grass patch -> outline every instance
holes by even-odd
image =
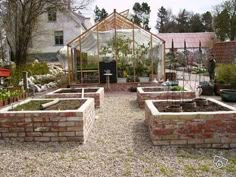
[[[225,168],[226,168],[226,171],[230,173],[236,173],[236,157],[232,158],[230,158],[228,163]]]
[[[191,165],[184,165],[184,171],[186,175],[190,177],[190,176],[194,176],[195,175],[197,170]]]
[[[127,161],[125,161],[124,166],[124,170],[123,175],[126,176],[131,176],[131,167],[129,162]]]
[[[205,164],[206,165],[201,165],[199,168],[199,170],[205,172],[209,172],[210,171],[210,167],[209,166]]]
[[[172,177],[173,175],[173,170],[172,170],[161,164],[156,164],[156,165],[159,169],[161,174],[165,175],[163,176]]]

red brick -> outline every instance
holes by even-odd
[[[67,141],[67,138],[69,137],[51,137],[51,141],[56,142],[63,142]]]
[[[2,137],[17,137],[17,133],[2,133]]]
[[[67,131],[67,127],[63,127],[53,126],[55,127],[50,127],[50,131],[57,131],[55,132]]]
[[[56,132],[45,132],[44,131],[43,136],[49,137],[53,137],[58,136],[58,133]]]
[[[75,132],[59,132],[59,136],[65,136],[63,137],[71,136],[75,136]]]
[[[9,129],[7,128],[0,128],[0,132],[9,132]]]
[[[49,142],[50,141],[50,137],[34,137],[34,141],[41,142]]]
[[[41,132],[26,132],[26,136],[30,136],[39,137],[43,135],[43,133]]]
[[[153,132],[154,135],[168,135],[172,134],[173,130],[171,129],[154,129]]]

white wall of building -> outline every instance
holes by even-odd
[[[81,33],[85,31],[78,19],[69,12],[58,12],[57,10],[57,20],[54,22],[49,22],[48,19],[48,14],[46,13],[41,16],[39,20],[39,24],[33,35],[32,45],[30,49],[30,53],[55,53],[70,41],[81,34]],[[54,32],[56,31],[63,31],[64,39],[64,44],[62,45],[55,45],[55,39]]]

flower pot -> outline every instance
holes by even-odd
[[[0,107],[5,106],[2,104],[4,104],[2,99],[1,101],[0,99]]]
[[[236,90],[234,89],[221,89],[220,91],[220,95],[222,99],[222,101],[231,102],[236,102]]]
[[[214,85],[214,89],[215,95],[219,96],[220,94],[220,90],[223,89],[230,89],[231,86],[228,84],[219,83],[215,83]]]
[[[149,77],[139,77],[139,81],[142,82],[149,82]]]
[[[9,105],[8,104],[8,99],[4,99],[6,100],[3,100],[3,106]]]
[[[117,83],[126,83],[127,82],[127,78],[117,78]]]

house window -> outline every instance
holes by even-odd
[[[55,22],[57,19],[57,14],[55,9],[48,9],[48,21],[51,22]]]
[[[54,33],[55,37],[55,45],[63,45],[64,44],[63,37],[63,31],[55,31],[55,35]]]

